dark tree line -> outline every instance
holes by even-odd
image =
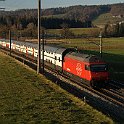
[[[29,15],[27,16],[23,15],[25,16],[7,15],[0,15],[0,22],[1,30],[0,28],[0,33],[3,37],[3,33],[1,32],[5,32],[4,35],[9,33],[7,33],[10,28],[12,30],[18,34],[19,30],[20,31],[22,32],[21,36],[29,36],[36,37],[37,35],[37,17],[29,16]],[[46,29],[62,29],[61,25],[65,23],[66,24],[68,25],[68,28],[78,28],[91,27],[92,25],[90,21],[88,21],[82,22],[77,20],[73,20],[57,18],[47,18],[41,17],[41,26],[45,28]]]
[[[115,4],[111,6],[111,8],[110,13],[115,16],[116,16],[120,15],[124,17],[124,3],[120,3],[122,4]]]
[[[8,30],[10,29],[15,32],[16,32],[16,34],[26,37],[36,37],[37,35],[37,18],[32,17],[28,18],[14,16],[10,17],[12,16],[3,16],[1,17],[0,18],[0,25],[1,27],[0,32],[0,36],[1,36],[5,37],[6,35],[7,33],[8,35]],[[41,26],[46,29],[62,29],[62,24],[67,24],[68,26],[68,28],[78,28],[91,27],[92,25],[90,21],[83,22],[79,21],[66,19],[52,18],[45,18],[41,17]],[[19,33],[20,31],[21,33],[21,34]]]
[[[41,25],[47,29],[61,29],[62,27],[60,26],[64,23],[66,23],[69,27],[70,28],[82,28],[91,27],[92,26],[91,21],[82,22],[80,21],[65,19],[51,18],[42,18],[41,21],[42,22]]]
[[[41,18],[41,26],[47,29],[59,29],[61,28],[61,24],[66,23],[68,24],[70,28],[79,28],[90,27],[92,26],[91,21],[87,21],[83,22],[76,20],[78,21],[74,20],[65,19],[53,18]],[[7,16],[5,17],[0,17],[0,24],[3,25],[7,25],[5,26],[10,27],[14,26],[18,29],[22,28],[20,29],[22,29],[26,28],[29,23],[32,23],[37,26],[37,18],[32,17],[28,18],[20,17],[15,17]]]
[[[118,22],[120,23],[112,24],[106,24],[104,30],[104,35],[107,37],[123,37],[124,35],[124,22]]]

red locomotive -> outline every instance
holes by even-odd
[[[75,78],[80,81],[84,81],[84,80],[89,82],[92,87],[97,86],[97,87],[103,85],[101,86],[105,85],[108,79],[108,72],[107,65],[100,57],[93,55],[84,54],[73,52],[66,54],[65,58],[64,56],[64,60],[63,67],[64,73],[68,74],[69,76]]]

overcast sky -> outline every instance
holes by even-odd
[[[62,7],[66,7],[74,5],[92,5],[105,4],[120,3],[124,3],[124,0],[41,0],[42,5],[41,5],[43,9],[48,8]],[[0,2],[0,7],[5,7],[7,11],[8,10],[12,10],[24,8],[37,8],[38,4],[37,6],[38,0],[5,0],[4,2]]]

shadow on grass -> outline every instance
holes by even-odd
[[[103,60],[104,60],[108,63],[109,67],[110,77],[111,79],[116,80],[122,82],[124,82],[124,55],[119,55],[107,53],[103,53],[102,56]],[[97,51],[83,50],[79,52],[87,54],[92,54],[100,56],[99,52]]]

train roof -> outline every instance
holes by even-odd
[[[65,52],[69,53],[67,52],[71,51],[75,51],[75,49],[73,48],[66,48],[58,46],[53,45],[55,46],[51,45],[44,45],[44,51],[52,53],[63,54]],[[23,46],[24,45],[28,47],[32,47],[36,49],[37,49],[38,45],[36,43],[24,42],[20,41],[12,40],[12,43],[16,43],[15,44]],[[6,40],[6,42],[9,42],[9,40]],[[42,49],[42,43],[41,45],[41,51]]]
[[[101,57],[95,55],[87,54],[80,53],[76,52],[71,52],[69,53],[65,56],[71,58],[84,62],[92,63],[97,62],[104,62],[101,58]]]
[[[46,51],[55,53],[62,54],[66,49],[67,48],[63,48],[55,46],[51,46],[45,45],[44,48]],[[42,47],[42,46],[41,45],[41,47]]]
[[[67,51],[67,52],[69,51],[73,51],[76,49],[72,48],[66,48],[58,46],[52,45],[44,45],[44,51],[52,53],[62,54]],[[36,43],[24,42],[20,42],[20,45],[24,45],[29,47],[33,47],[33,48],[37,49],[38,45]],[[41,45],[41,51],[42,49],[42,43]],[[18,44],[18,43],[17,42],[17,44]]]

